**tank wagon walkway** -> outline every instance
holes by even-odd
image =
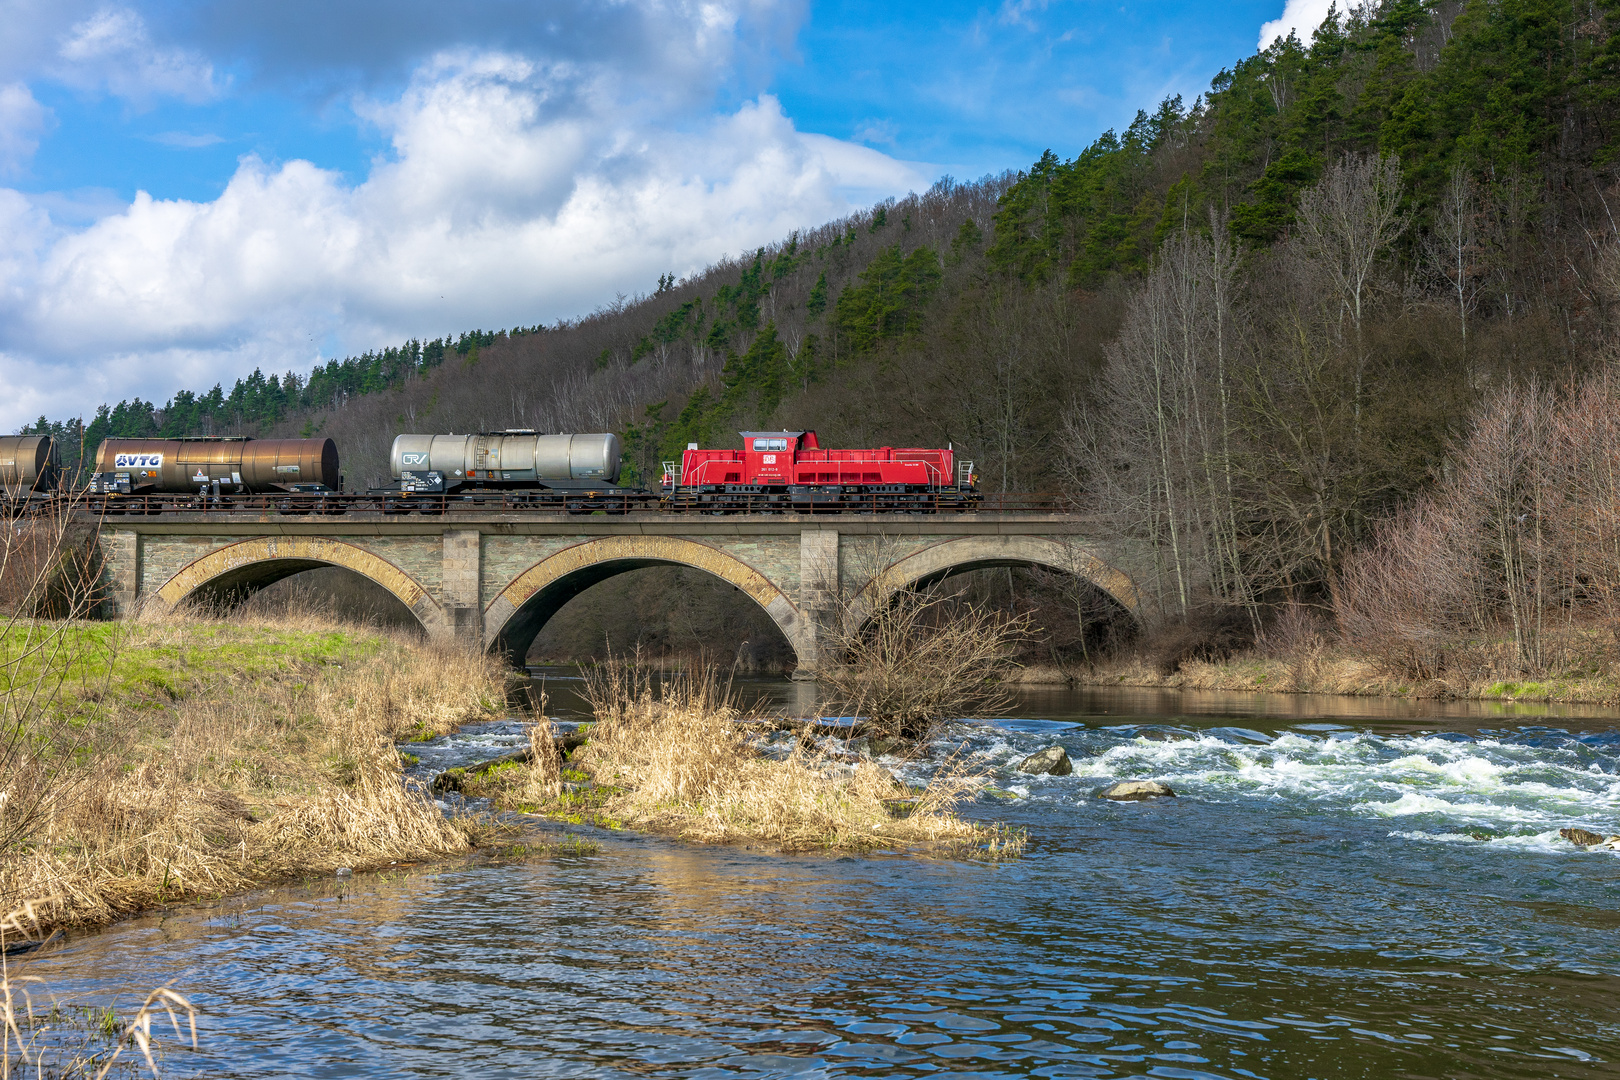
[[[1083,577],[1134,614],[1139,600],[1130,580],[1085,539],[1085,518],[1059,513],[862,514],[850,515],[741,514],[713,518],[642,511],[614,516],[454,510],[434,516],[352,512],[330,517],[251,512],[166,513],[149,518],[108,516],[102,523],[101,544],[118,614],[156,605],[167,608],[196,599],[229,602],[293,573],[322,566],[340,566],[369,579],[399,598],[433,638],[464,641],[520,662],[544,624],[576,594],[616,574],[651,565],[676,564],[704,570],[740,589],[769,614],[797,653],[801,673],[813,673],[831,620],[859,618],[869,596],[889,589],[925,585],[959,572],[987,567],[1036,566]]]

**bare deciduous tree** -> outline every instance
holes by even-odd
[[[1469,319],[1486,281],[1479,217],[1481,210],[1475,183],[1462,164],[1453,166],[1436,215],[1434,229],[1423,245],[1427,263],[1446,283],[1448,292],[1457,305],[1459,334],[1466,345]]]
[[[1350,320],[1356,357],[1355,409],[1358,420],[1367,358],[1364,331],[1367,303],[1378,261],[1407,225],[1400,209],[1403,185],[1399,159],[1393,155],[1347,153],[1327,171],[1321,182],[1301,194],[1298,207],[1299,235],[1306,251],[1321,264],[1338,292],[1345,316]]]
[[[1233,371],[1238,321],[1234,306],[1237,259],[1218,215],[1207,237],[1183,228],[1166,241],[1153,271],[1128,304],[1121,335],[1107,349],[1108,360],[1092,407],[1073,410],[1067,420],[1072,470],[1079,485],[1090,492],[1117,534],[1145,540],[1160,557],[1154,570],[1170,615],[1185,615],[1197,596],[1207,593],[1224,602],[1253,606],[1239,526],[1239,474],[1233,463]]]

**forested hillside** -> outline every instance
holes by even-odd
[[[1071,156],[1050,150],[1025,171],[932,189],[793,236],[569,323],[443,338],[214,391],[102,409],[88,426],[87,446],[106,434],[328,434],[339,442],[350,487],[386,476],[386,452],[396,433],[521,427],[621,433],[629,483],[645,482],[688,441],[726,446],[741,427],[817,428],[825,444],[954,444],[974,458],[989,490],[1063,490],[1163,553],[1154,571],[1172,615],[1210,600],[1247,607],[1256,621],[1282,595],[1330,604],[1341,562],[1387,514],[1432,484],[1479,403],[1500,387],[1535,379],[1557,387],[1608,361],[1612,349],[1620,204],[1620,2],[1608,0],[1383,0],[1329,18],[1308,43],[1290,37],[1222,72],[1198,101],[1168,100]]]

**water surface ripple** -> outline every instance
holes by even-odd
[[[107,998],[173,979],[206,1008],[203,1052],[170,1054],[175,1076],[563,1076],[750,1077],[804,1076],[1295,1077],[1592,1077],[1620,1075],[1620,853],[1578,851],[1556,836],[1567,824],[1620,833],[1620,734],[1608,719],[1372,721],[1269,716],[1083,715],[1048,706],[1030,721],[960,727],[937,750],[966,756],[1020,798],[981,797],[968,811],[1029,829],[1028,856],[999,867],[904,857],[791,857],[624,837],[594,856],[524,864],[463,863],[440,871],[330,882],[134,921],[78,937],[31,968],[78,1000]],[[1113,778],[1167,779],[1182,797],[1145,804],[1107,804],[1091,794]],[[1010,770],[1020,757],[1055,741],[1069,748],[1074,776],[1029,778]],[[920,777],[934,766],[890,764]]]

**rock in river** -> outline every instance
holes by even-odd
[[[1607,839],[1604,835],[1576,827],[1561,829],[1559,835],[1578,846],[1587,847],[1605,843]]]
[[[1053,745],[1026,758],[1016,766],[1019,771],[1031,774],[1046,774],[1058,776],[1068,776],[1074,770],[1064,747]]]
[[[1176,797],[1176,793],[1167,785],[1159,781],[1148,780],[1144,781],[1127,781],[1116,783],[1096,793],[1098,797],[1120,801],[1139,801],[1162,797]]]

